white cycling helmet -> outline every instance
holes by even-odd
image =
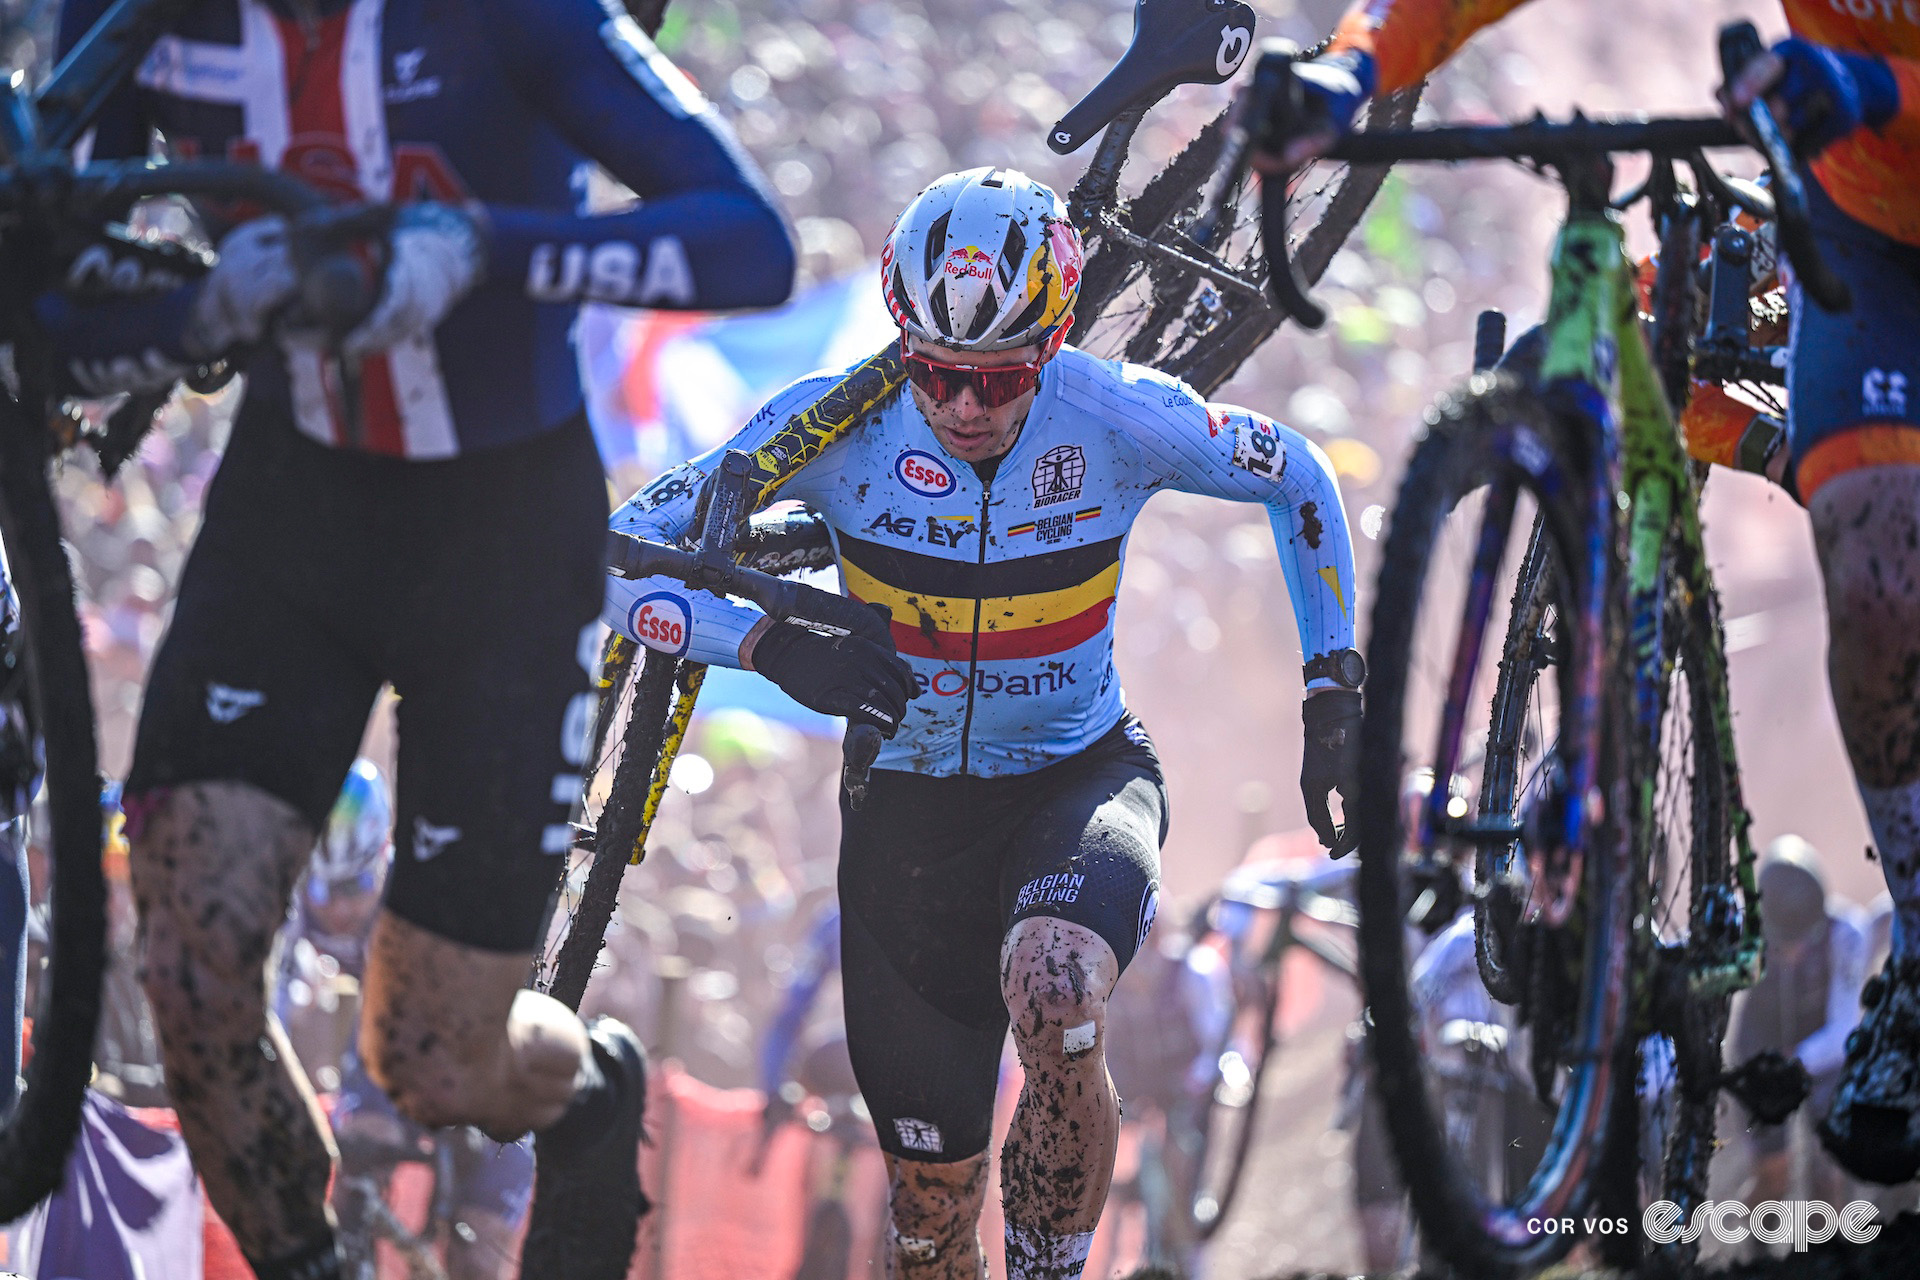
[[[392,807],[388,786],[375,763],[362,757],[354,762],[311,858],[311,879],[317,885],[330,886],[365,878],[376,883],[382,877],[391,847]]]
[[[905,333],[946,347],[976,351],[1006,350],[1053,339],[1070,324],[1082,272],[1082,245],[1058,194],[1013,169],[983,167],[945,176],[924,190],[898,217],[882,253],[883,290],[891,314]]]

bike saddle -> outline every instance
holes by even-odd
[[[1095,87],[1060,119],[1049,133],[1049,145],[1057,154],[1069,154],[1131,107],[1148,105],[1180,83],[1224,84],[1239,69],[1251,48],[1256,18],[1251,6],[1238,0],[1136,0],[1133,37],[1123,57]]]

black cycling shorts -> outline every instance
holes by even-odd
[[[1143,940],[1157,908],[1159,849],[1167,828],[1167,803],[1159,762],[1142,726],[1128,717],[1079,755],[1028,774],[997,778],[937,777],[875,769],[866,805],[856,812],[844,805],[839,888],[842,911],[842,977],[849,1052],[883,1149],[901,1158],[950,1163],[976,1156],[988,1146],[1008,1015],[1000,989],[1002,940],[1017,921],[1034,915],[1058,918],[1091,929],[1111,946],[1124,970]]]
[[[355,756],[381,685],[391,683],[399,695],[395,859],[385,905],[408,922],[454,942],[506,953],[533,951],[564,852],[592,693],[608,499],[602,465],[584,417],[527,441],[442,461],[407,461],[321,446],[269,414],[243,411],[206,501],[203,526],[186,566],[173,619],[148,680],[128,796],[191,781],[247,782],[291,804],[319,830]]]

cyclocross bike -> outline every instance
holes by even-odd
[[[11,344],[13,377],[0,388],[0,534],[18,600],[24,642],[17,682],[34,738],[33,759],[0,761],[0,786],[30,792],[35,775],[43,776],[50,824],[51,934],[24,1093],[11,1115],[0,1119],[0,1222],[17,1218],[58,1186],[79,1125],[81,1103],[88,1083],[105,953],[105,887],[101,872],[100,790],[92,709],[73,581],[47,476],[56,456],[80,443],[94,448],[108,477],[135,449],[172,392],[128,396],[96,432],[61,399],[48,342],[35,324],[32,299],[61,286],[111,302],[116,278],[183,280],[204,275],[216,259],[205,246],[159,241],[129,233],[128,219],[138,201],[163,195],[246,203],[291,216],[297,252],[308,265],[301,292],[309,312],[333,333],[344,333],[374,297],[362,267],[340,246],[378,233],[386,215],[369,209],[329,211],[318,193],[283,174],[223,163],[73,165],[71,151],[109,94],[133,73],[159,35],[191,6],[192,0],[121,0],[73,50],[36,93],[16,77],[0,89],[0,341]],[[67,270],[82,253],[127,266],[68,281]],[[198,370],[188,383],[206,391],[231,376],[234,367],[223,362]]]
[[[1397,498],[1372,616],[1361,768],[1361,964],[1388,1127],[1424,1239],[1465,1275],[1499,1275],[1537,1268],[1567,1251],[1586,1217],[1627,1219],[1627,1231],[1601,1238],[1609,1255],[1638,1252],[1641,1199],[1652,1190],[1689,1210],[1704,1194],[1730,994],[1756,978],[1761,960],[1757,894],[1735,759],[1718,604],[1702,546],[1697,487],[1668,406],[1687,390],[1702,236],[1738,204],[1761,203],[1719,179],[1700,152],[1742,142],[1722,118],[1590,122],[1502,128],[1440,128],[1351,137],[1332,153],[1356,162],[1515,158],[1548,168],[1568,192],[1570,210],[1553,249],[1550,302],[1536,365],[1481,376],[1428,411]],[[1435,1101],[1409,997],[1403,939],[1409,871],[1415,892],[1455,882],[1470,867],[1480,966],[1489,994],[1518,1007],[1533,1089],[1556,1121],[1532,1175],[1500,1189],[1476,1182]],[[1805,291],[1825,305],[1844,305],[1844,292],[1814,251],[1798,172],[1764,104],[1749,121],[1772,171],[1776,233]],[[1662,232],[1651,352],[1642,331],[1617,209],[1649,199]],[[1448,778],[1478,753],[1477,805],[1439,787],[1406,826],[1394,798],[1412,768]],[[1613,152],[1652,152],[1652,177],[1629,195],[1610,201]],[[1273,293],[1304,324],[1322,318],[1283,259],[1275,262]],[[1751,25],[1724,30],[1721,53],[1729,79],[1760,47]],[[1650,1189],[1638,1179],[1638,1135],[1644,1119],[1665,1136]],[[1282,123],[1299,102],[1288,64],[1262,70]],[[1676,181],[1679,159],[1693,171],[1695,195]]]
[[[1151,364],[1211,394],[1286,318],[1265,291],[1267,268],[1254,185],[1240,182],[1221,200],[1212,247],[1201,247],[1188,233],[1200,209],[1202,181],[1213,169],[1228,133],[1226,109],[1130,199],[1121,194],[1120,181],[1134,135],[1147,110],[1180,84],[1222,84],[1238,70],[1252,46],[1255,15],[1241,0],[1139,0],[1130,47],[1108,75],[1049,132],[1049,146],[1068,154],[1105,130],[1086,171],[1066,199],[1070,211],[1087,250],[1071,342],[1097,355]],[[564,870],[555,908],[561,921],[536,963],[535,985],[577,1008],[604,940],[625,867],[640,860],[705,672],[701,665],[649,652],[634,677],[636,646],[616,634],[602,653],[599,712],[591,729],[578,826],[578,847],[592,850],[587,867]],[[824,525],[805,518],[744,519],[772,500],[782,482],[904,385],[904,370],[892,346],[861,364],[753,460],[753,499],[735,522],[716,526],[696,545],[712,583],[722,557],[742,556],[748,570],[782,573],[834,564]],[[1292,257],[1315,281],[1352,230],[1384,180],[1386,165],[1331,161],[1314,167],[1288,186],[1287,202],[1302,231]],[[1417,103],[1417,88],[1382,100],[1367,127],[1404,126]],[[857,775],[879,743],[863,736],[859,752],[848,757]],[[611,559],[616,573],[630,552],[617,537]]]

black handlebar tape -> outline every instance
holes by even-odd
[[[1505,351],[1506,319],[1504,313],[1497,309],[1485,309],[1478,313],[1476,321],[1473,355],[1473,372],[1481,372],[1495,368]]]

